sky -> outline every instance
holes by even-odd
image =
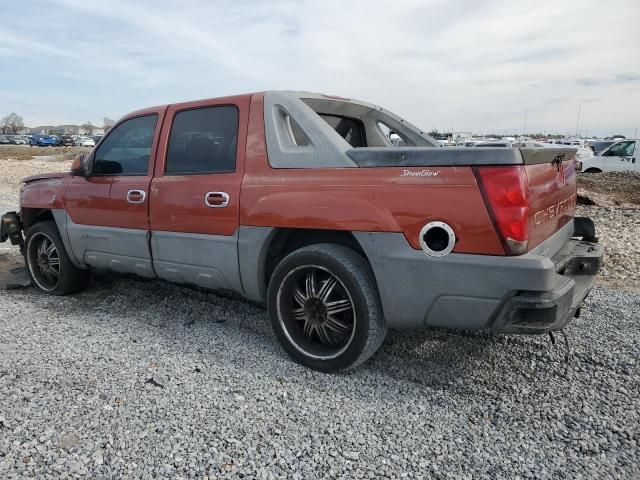
[[[325,1],[109,0],[0,0],[0,117],[14,111],[23,117],[26,126],[93,123],[101,125],[104,116],[116,119],[130,111],[154,105],[265,90],[306,90],[360,99],[383,106],[424,129],[490,133],[555,132],[570,135],[578,130],[584,135],[640,135],[640,0],[536,0],[465,0]]]

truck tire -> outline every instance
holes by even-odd
[[[68,256],[56,225],[54,221],[45,221],[36,223],[29,228],[26,234],[24,255],[28,273],[34,287],[42,292],[54,295],[65,295],[78,292],[86,288],[91,273],[87,270],[79,269],[73,265]]]
[[[364,362],[376,352],[384,340],[387,330],[372,270],[366,260],[356,252],[344,246],[332,244],[317,244],[298,249],[286,256],[277,266],[269,282],[267,298],[269,316],[273,330],[284,350],[297,362],[310,368],[325,372],[335,372],[355,367]]]

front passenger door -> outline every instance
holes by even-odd
[[[74,176],[65,194],[67,214],[66,226],[70,245],[78,264],[137,274],[150,277],[154,276],[148,242],[149,223],[148,212],[148,192],[153,172],[157,141],[164,108],[144,112],[124,120],[114,127],[97,147],[91,156],[88,177]]]

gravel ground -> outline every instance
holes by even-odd
[[[0,292],[0,478],[329,478],[518,478],[640,478],[640,326],[639,262],[640,214],[636,208],[579,207],[579,214],[593,217],[607,251],[601,283],[629,291],[595,288],[581,315],[567,330],[572,354],[567,365],[563,338],[554,347],[547,337],[492,336],[485,333],[454,333],[441,330],[391,333],[379,353],[365,365],[344,375],[323,375],[293,364],[282,352],[268,329],[265,310],[232,297],[207,294],[160,282],[101,274],[94,277],[90,289],[76,296],[61,298],[38,295],[32,288]],[[45,170],[67,170],[69,162],[15,161],[8,170],[4,159],[0,169],[0,212],[15,207],[18,178]],[[0,281],[19,260],[17,249],[0,243]]]
[[[598,278],[599,285],[640,293],[640,209],[635,208],[589,207],[578,206],[577,215],[587,216],[593,219],[596,225],[596,233],[605,250],[603,267]]]
[[[581,317],[567,329],[573,356],[567,365],[561,336],[553,347],[547,337],[496,336],[430,330],[425,332],[392,332],[379,353],[363,367],[344,375],[322,375],[298,366],[285,357],[268,330],[265,311],[244,302],[154,281],[100,275],[91,289],[75,297],[53,298],[28,290],[0,291],[0,478],[28,476],[116,478],[165,477],[258,478],[385,477],[402,478],[639,478],[640,446],[639,295],[603,289],[594,290]]]

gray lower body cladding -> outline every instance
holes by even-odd
[[[601,262],[602,248],[598,244],[571,239],[573,228],[571,223],[529,254],[513,257],[452,254],[439,258],[428,257],[423,252],[411,248],[402,234],[390,233],[354,233],[370,261],[376,277],[386,320],[391,328],[414,328],[437,327],[464,329],[489,329],[505,333],[542,333],[563,328],[569,322],[592,287]],[[553,257],[544,256],[541,252],[554,252]]]
[[[602,249],[598,244],[571,239],[573,222],[527,254],[515,257],[451,254],[436,259],[412,248],[401,233],[353,232],[373,268],[386,321],[391,328],[415,328],[438,327],[465,329],[488,329],[510,333],[541,333],[562,328],[569,322],[592,287],[601,262]],[[264,270],[269,243],[276,230],[268,227],[241,226],[236,235],[227,237],[220,236],[121,229],[76,225],[62,209],[53,212],[71,260],[79,267],[105,268],[152,277],[158,277],[177,283],[188,283],[211,289],[231,289],[254,301],[265,302],[266,288]]]

